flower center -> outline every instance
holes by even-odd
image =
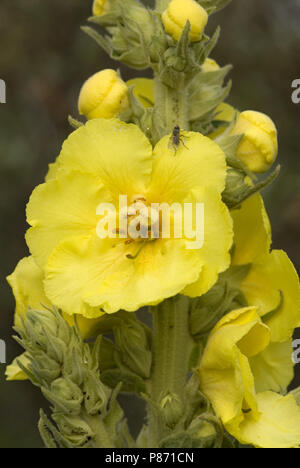
[[[128,236],[125,242],[128,244],[138,240],[143,241],[148,240],[152,240],[159,237],[160,227],[160,215],[158,210],[149,205],[143,196],[136,196],[130,205],[121,209],[119,213],[119,224],[118,229],[119,234],[127,233]]]

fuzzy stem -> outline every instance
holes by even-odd
[[[157,113],[160,117],[163,129],[163,134],[159,136],[161,137],[172,132],[175,126],[179,126],[182,130],[189,130],[188,111],[188,102],[184,72],[181,77],[181,78],[176,89],[169,87],[162,83],[160,77],[156,76],[154,81],[155,85],[155,105]]]
[[[182,402],[184,398],[184,392],[187,379],[190,353],[192,346],[192,339],[189,332],[189,298],[182,296],[178,296],[167,300],[153,309],[153,364],[151,376],[149,384],[149,391],[152,401],[159,407],[162,397],[168,393],[176,394]],[[161,439],[166,433],[163,423],[157,414],[157,412],[149,407],[149,416],[150,443],[155,447]]]

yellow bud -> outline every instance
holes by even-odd
[[[217,71],[221,68],[220,67],[216,61],[212,59],[208,58],[207,58],[202,66],[202,71],[206,73],[206,72],[210,72]]]
[[[272,120],[266,115],[262,113],[254,111],[246,111],[241,113],[236,124],[231,133],[233,135],[244,134],[244,136],[237,151],[237,155],[246,165],[252,172],[261,173],[267,171],[275,161],[278,151],[277,130]]]
[[[80,93],[78,105],[79,111],[81,115],[85,115],[88,119],[103,118],[111,118],[123,112],[129,106],[128,95],[128,88],[123,81],[114,70],[106,69],[95,74],[86,81],[83,86]]]
[[[107,0],[94,0],[93,7],[93,15],[96,16],[100,16],[106,13],[109,9],[109,1]]]
[[[154,104],[154,83],[153,79],[143,78],[137,78],[127,81],[127,87],[134,86],[133,91],[134,94],[138,99],[144,107],[152,107]]]
[[[190,40],[193,42],[199,41],[201,38],[205,27],[208,21],[208,15],[205,9],[199,5],[195,0],[172,0],[162,15],[162,19],[166,32],[172,36],[175,40],[179,39],[187,21],[191,23]]]

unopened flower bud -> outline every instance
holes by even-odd
[[[80,93],[78,105],[79,111],[81,115],[85,115],[88,119],[103,118],[111,118],[123,112],[129,106],[128,95],[128,88],[123,81],[114,70],[106,69],[95,74],[86,81],[83,86]]]
[[[243,134],[244,136],[237,150],[237,155],[251,171],[258,173],[262,173],[268,170],[272,165],[277,157],[278,151],[277,131],[274,123],[268,116],[262,113],[253,111],[246,111],[241,113],[236,124],[231,133],[233,135]]]
[[[93,415],[104,411],[108,401],[109,395],[106,389],[102,383],[98,380],[93,373],[87,373],[84,384],[85,394],[85,407],[88,414]]]
[[[52,416],[64,438],[74,447],[80,447],[84,445],[96,435],[94,433],[88,424],[81,418],[73,415],[69,416],[64,414],[61,412],[59,413],[54,413]]]
[[[200,40],[208,21],[208,15],[205,9],[193,0],[172,0],[162,15],[162,19],[166,32],[172,36],[175,40],[179,39],[188,20],[191,26],[190,35],[190,39],[192,42],[196,42]]]
[[[75,414],[79,414],[83,400],[83,394],[80,388],[68,378],[59,378],[52,382],[51,386],[51,390],[44,388],[41,388],[46,398],[54,404],[57,409],[62,409],[67,408],[70,413]]]
[[[150,374],[151,364],[151,354],[145,330],[142,325],[133,321],[120,327],[115,330],[115,336],[116,342],[120,350],[123,363],[132,371],[144,378],[148,378]]]
[[[100,16],[108,12],[109,8],[109,0],[94,0],[93,7],[93,15],[96,16]]]
[[[207,58],[203,64],[202,67],[202,71],[206,73],[207,72],[211,72],[220,70],[220,67],[216,61],[212,59],[208,58]]]
[[[172,426],[176,424],[179,420],[183,413],[183,407],[182,403],[180,399],[177,395],[172,393],[169,393],[161,400],[160,405],[163,411],[164,416],[166,420],[167,425]]]

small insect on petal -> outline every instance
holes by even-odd
[[[179,126],[175,126],[172,133],[169,144],[169,148],[174,150],[174,155],[176,155],[179,145],[181,144],[185,147],[187,148],[182,137],[181,136],[180,132],[180,128]]]

